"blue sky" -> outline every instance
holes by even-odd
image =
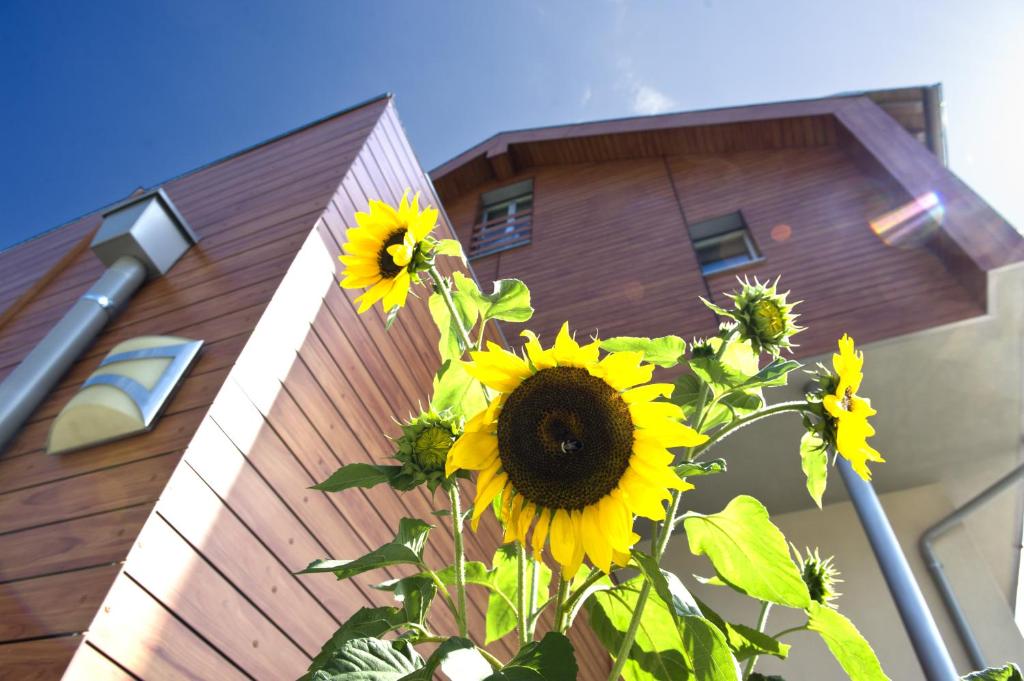
[[[499,130],[622,116],[821,96],[844,91],[943,82],[952,168],[1017,226],[1024,226],[1024,136],[1021,132],[1024,3],[1012,0],[973,3],[940,1],[779,2],[536,2],[263,2],[159,1],[147,2],[56,2],[3,0],[0,17],[0,248],[227,154],[386,91],[396,93],[399,112],[423,165],[429,169]]]

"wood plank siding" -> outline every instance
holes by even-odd
[[[865,343],[985,314],[984,271],[1004,262],[995,258],[1024,259],[1021,237],[883,111],[866,98],[841,98],[783,105],[654,117],[501,134],[437,169],[433,175],[460,239],[467,247],[480,216],[480,194],[527,179],[533,179],[532,243],[473,260],[474,270],[482,280],[519,276],[530,286],[538,312],[528,325],[550,339],[566,319],[581,333],[702,336],[714,332],[715,318],[695,297],[708,296],[722,304],[737,275],[772,279],[781,274],[783,289],[790,289],[809,330],[797,337],[799,357],[826,353],[846,330]],[[702,276],[687,225],[740,211],[761,259],[730,271]],[[919,245],[888,243],[871,228],[871,222],[920,196],[928,185],[918,179],[922,172],[937,180],[946,204],[945,221],[928,223]],[[504,174],[487,164],[501,154],[511,157],[515,173]],[[957,265],[943,239],[962,248],[963,262]],[[881,152],[891,137],[903,156]],[[863,156],[879,151],[882,162],[865,163]],[[518,324],[505,330],[510,340],[518,336]],[[765,121],[766,110],[788,118]],[[969,246],[968,224],[979,244]],[[745,123],[735,120],[743,111],[752,118]],[[826,113],[842,110],[842,119]]]
[[[401,496],[383,489],[329,495],[308,489],[345,462],[386,460],[396,422],[427,401],[438,359],[435,331],[424,299],[413,299],[387,333],[379,309],[357,316],[353,292],[340,289],[338,254],[354,215],[376,197],[396,203],[408,187],[440,205],[428,179],[416,161],[390,99],[383,98],[164,184],[164,188],[201,239],[165,277],[148,283],[81,357],[0,456],[0,678],[20,678],[32,658],[34,678],[103,679],[297,678],[337,625],[360,607],[389,600],[370,585],[403,572],[394,568],[341,583],[329,575],[293,575],[315,557],[353,558],[391,539],[401,516],[437,521],[428,512],[442,503],[422,490]],[[115,343],[147,332],[205,339],[203,354],[151,433],[66,455],[45,456],[44,441],[53,418]],[[34,262],[43,274],[20,273],[0,290],[0,375],[6,375],[103,270],[86,247],[69,257],[53,257],[51,251],[74,249],[89,238],[99,219],[90,216],[1,254],[0,262]],[[608,658],[592,636],[576,632],[582,679],[605,678]],[[493,518],[466,537],[469,559],[489,561],[501,535]],[[451,549],[451,533],[439,522],[426,554],[438,566]],[[482,631],[486,593],[471,591],[470,624]],[[455,631],[450,613],[438,606],[430,615],[437,630]],[[513,653],[514,635],[491,647],[503,659]]]

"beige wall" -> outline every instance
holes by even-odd
[[[1008,594],[1015,589],[1019,532],[1018,494],[1007,493],[970,519],[966,528],[956,528],[938,542],[938,552],[991,663],[1007,660],[1024,663],[1024,640],[1014,624]],[[872,643],[886,672],[895,681],[924,679],[877,564],[850,502],[840,502],[817,509],[792,512],[772,517],[786,535],[799,548],[819,546],[825,555],[833,554],[846,582],[840,585],[839,607]],[[882,502],[959,670],[966,674],[970,665],[946,611],[921,558],[916,542],[925,530],[1014,465],[1016,456],[988,462],[981,472],[951,482],[928,485],[882,495]],[[760,672],[781,674],[789,681],[818,681],[847,678],[815,634],[799,632],[785,639],[795,647],[786,662],[768,658],[757,664]],[[749,624],[756,620],[757,604],[724,588],[695,585],[694,593],[728,618]],[[685,579],[692,574],[712,574],[707,560],[690,555],[681,536],[670,550],[667,567]],[[803,623],[801,614],[780,607],[772,611],[767,628],[770,634]]]

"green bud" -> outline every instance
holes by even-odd
[[[811,600],[830,607],[835,607],[832,602],[841,595],[835,589],[835,584],[843,582],[839,577],[839,573],[833,564],[833,557],[821,558],[817,548],[813,550],[806,548],[806,555],[802,556],[794,545],[793,550],[796,555],[802,578],[809,591]]]
[[[740,292],[726,294],[733,302],[733,309],[726,309],[704,300],[707,306],[721,316],[734,320],[741,339],[750,341],[755,351],[759,353],[765,352],[777,357],[783,350],[794,348],[790,338],[804,329],[796,324],[797,315],[792,312],[797,303],[787,303],[788,292],[780,294],[777,290],[778,279],[770,285],[759,282],[756,278],[752,283],[747,279],[738,280],[741,286]]]
[[[402,425],[402,434],[396,441],[398,448],[395,456],[403,465],[403,472],[417,483],[426,483],[431,491],[446,480],[445,468],[448,452],[462,431],[461,421],[453,417],[449,411],[439,413],[424,412]]]

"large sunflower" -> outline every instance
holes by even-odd
[[[360,303],[359,313],[363,313],[381,299],[385,310],[404,306],[412,282],[414,259],[423,240],[433,229],[437,222],[438,210],[429,207],[421,212],[418,192],[410,203],[406,192],[397,209],[383,202],[373,200],[369,201],[369,213],[357,212],[355,216],[358,227],[347,230],[343,249],[346,254],[339,257],[346,266],[341,286],[345,288],[368,288],[356,301]]]
[[[880,453],[867,444],[866,439],[874,435],[876,430],[866,420],[877,413],[870,405],[870,401],[857,395],[863,376],[863,353],[855,350],[854,341],[847,333],[838,341],[839,353],[833,355],[833,364],[837,377],[835,392],[824,396],[823,403],[828,413],[835,421],[835,446],[839,453],[850,462],[855,471],[865,480],[870,480],[871,474],[867,466],[868,461],[885,462]]]
[[[524,543],[534,521],[531,545],[537,557],[550,539],[550,551],[567,577],[576,574],[585,554],[595,566],[609,573],[612,562],[625,565],[629,550],[639,538],[633,531],[634,514],[661,521],[666,516],[663,502],[671,498],[669,491],[693,488],[670,468],[674,457],[667,448],[695,446],[708,439],[680,422],[683,413],[677,405],[653,400],[671,394],[672,384],[650,384],[653,366],[641,364],[642,352],[616,352],[600,358],[598,341],[580,347],[564,324],[552,348],[544,350],[535,335],[526,331],[525,359],[490,342],[486,351],[474,352],[466,370],[498,394],[488,407],[467,422],[466,431],[450,450],[446,473],[462,469],[479,470],[472,523],[475,529],[484,510],[501,494],[501,517],[506,527],[506,541],[514,538]]]

